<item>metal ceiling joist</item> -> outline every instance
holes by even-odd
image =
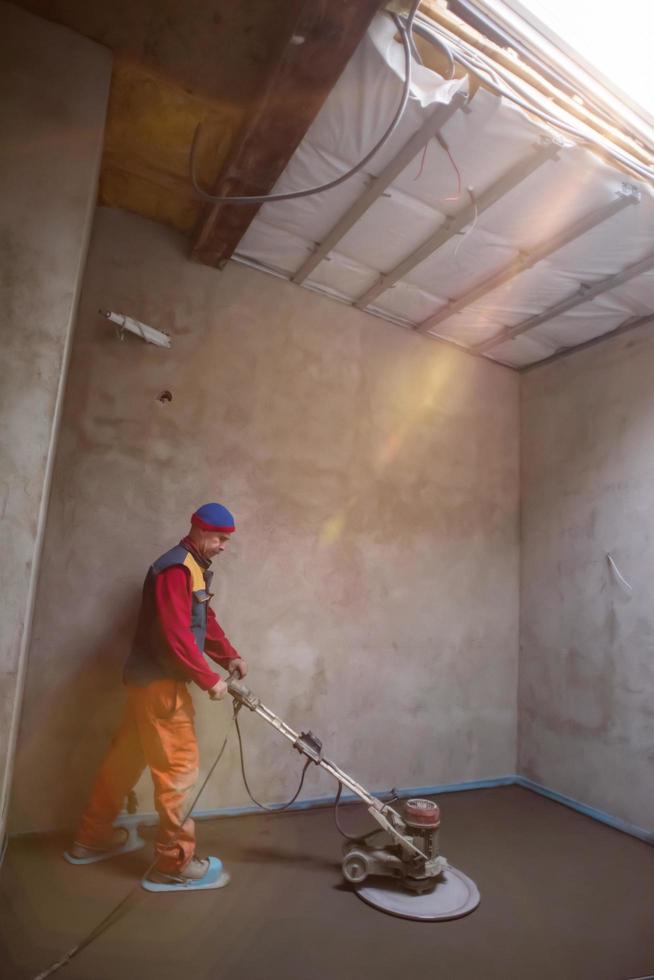
[[[422,333],[428,332],[434,327],[504,284],[606,221],[625,208],[640,202],[640,192],[630,185],[625,185],[624,189],[608,204],[589,213],[562,230],[556,235],[527,252],[519,254],[506,268],[484,280],[458,298],[447,303],[442,309],[422,322],[417,328]]]
[[[455,215],[447,218],[443,225],[406,258],[387,273],[381,275],[375,284],[354,302],[354,306],[363,309],[368,306],[379,296],[440,248],[462,230],[466,225],[493,205],[549,160],[555,159],[562,146],[559,140],[547,137],[539,141],[534,152],[508,169],[501,177],[477,197],[475,201],[463,208]]]
[[[567,347],[560,348],[551,356],[527,365],[518,369],[520,373],[528,373],[536,369],[603,343],[629,332],[633,332],[641,327],[654,325],[654,314],[640,317],[631,317],[614,329],[580,344]]]
[[[249,267],[284,280],[291,281],[290,276],[274,271],[269,267],[250,257],[246,258],[237,253],[235,261]],[[328,295],[332,301],[346,305],[350,308],[351,302],[347,297],[332,293],[326,293],[324,289],[309,280],[304,287],[322,296]],[[371,309],[368,313],[386,322],[390,322],[407,331],[412,331],[411,324],[397,317]],[[430,335],[428,339],[437,343],[451,348],[469,355],[471,354],[470,349],[465,345],[454,340],[433,335]]]
[[[286,166],[365,33],[382,0],[342,0],[338,2],[318,3],[313,0],[291,0],[287,3],[285,41],[262,95],[239,136],[219,176],[214,192],[217,196],[260,195],[268,194]],[[211,266],[222,267],[230,257],[260,208],[260,204],[237,205],[223,202],[207,205],[192,247],[192,258]]]
[[[447,104],[439,104],[422,125],[378,176],[372,179],[370,184],[364,193],[340,219],[292,277],[293,282],[301,284],[383,193],[386,189],[403,171],[452,116],[465,105],[467,98],[465,93],[460,92],[455,94],[451,102]]]
[[[641,145],[634,143],[634,148],[644,150],[643,144],[650,147],[650,153],[645,152],[641,159],[647,164],[651,164],[651,156],[654,116],[631,97],[617,88],[597,67],[587,60],[540,18],[537,13],[519,0],[473,0],[455,0],[449,5],[451,14],[461,16],[464,21],[472,24],[479,17],[478,29],[488,37],[495,31],[495,41],[501,50],[512,49],[519,53],[521,67],[526,65],[560,89],[568,98],[580,95],[579,116],[588,120],[589,110],[613,125],[613,135],[629,150],[628,141],[641,140]]]
[[[539,314],[511,327],[507,328],[500,333],[486,341],[472,348],[473,352],[479,354],[485,353],[505,342],[529,331],[541,324],[565,313],[576,306],[586,303],[603,293],[607,292],[644,273],[654,268],[654,254],[650,254],[638,262],[628,267],[621,272],[607,277],[592,285],[582,285],[579,291],[568,299],[561,302]]]

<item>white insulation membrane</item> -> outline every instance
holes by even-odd
[[[625,323],[654,312],[654,193],[648,183],[635,181],[584,146],[556,133],[510,102],[478,87],[467,101],[468,79],[446,80],[428,68],[414,63],[410,102],[397,130],[365,169],[335,189],[307,198],[263,205],[233,257],[317,290],[404,327],[415,328],[466,348],[484,345],[483,354],[508,365],[520,368],[613,330]],[[272,192],[296,191],[332,180],[355,165],[384,132],[399,102],[404,74],[403,52],[390,17],[380,14],[376,18]],[[297,274],[339,220],[350,211],[431,114],[455,100],[462,102],[439,129],[444,145],[432,136],[306,277]],[[552,154],[525,176],[516,169],[549,146]],[[448,219],[468,216],[459,231],[448,231]],[[389,277],[369,300],[359,302],[383,275]],[[496,200],[487,206],[483,199],[496,186]],[[512,327],[522,331],[509,339],[501,333]],[[540,322],[524,331],[525,321],[537,316]],[[434,250],[428,241],[440,232]],[[422,255],[412,256],[423,244]]]

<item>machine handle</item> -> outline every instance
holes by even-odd
[[[244,683],[234,674],[230,674],[226,682],[229,694],[239,703],[247,706],[250,710],[254,711],[261,702]]]

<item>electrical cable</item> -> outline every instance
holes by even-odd
[[[235,721],[238,740],[241,770],[244,784],[249,797],[255,805],[264,810],[270,812],[280,812],[289,808],[299,796],[303,786],[307,770],[312,760],[308,758],[302,770],[301,776],[298,788],[292,798],[286,803],[282,805],[267,805],[260,802],[255,798],[250,789],[246,775],[243,746],[239,723],[237,717]]]
[[[232,717],[220,749],[201,785],[181,821],[182,825],[189,819],[206,786],[223,756],[228,740],[232,724],[236,727],[238,739],[241,771],[246,790],[250,798],[259,808],[271,812],[280,812],[290,807],[297,799],[302,789],[307,770],[312,760],[308,758],[303,767],[298,788],[292,798],[286,804],[270,806],[261,803],[253,796],[247,780],[242,739],[238,718],[238,713],[241,707],[240,703],[234,702]],[[116,919],[119,912],[138,894],[145,898],[140,891],[141,881],[148,876],[158,863],[159,855],[147,867],[142,877],[93,929],[84,936],[76,945],[72,947],[58,960],[34,977],[33,980],[46,980],[70,962],[110,927]],[[338,779],[338,789],[334,803],[333,810],[335,824],[340,834],[349,841],[357,843],[365,841],[369,838],[383,832],[383,828],[379,827],[361,835],[351,835],[343,829],[338,818],[338,809],[344,784]]]
[[[502,48],[513,50],[521,61],[555,87],[559,87],[569,98],[579,94],[577,82],[565,76],[561,69],[543,59],[531,45],[510,32],[507,27],[497,21],[491,23],[483,9],[467,0],[455,0],[450,9],[453,13],[488,38],[491,42]],[[614,125],[614,118],[608,108],[589,90],[585,89],[582,96],[583,102],[592,108],[596,115],[609,125]],[[629,136],[636,141],[642,141],[642,136],[630,126]],[[469,21],[457,8],[461,6],[473,18]],[[418,33],[418,24],[414,28]]]
[[[442,38],[438,38],[426,30],[418,21],[412,22],[412,31],[427,40],[435,46],[437,46],[445,56],[448,62],[448,74],[444,77],[448,80],[453,80],[455,73],[455,58],[448,44]]]
[[[461,195],[461,190],[462,180],[461,173],[446,142],[440,133],[436,133],[433,138],[437,140],[448,156],[451,164],[457,176],[457,191],[455,195],[439,199],[443,202],[449,202],[458,200]],[[429,140],[425,145],[422,152],[418,171],[412,179],[414,181],[418,180],[422,176],[426,160],[426,156],[429,145]]]
[[[269,812],[280,812],[289,808],[299,796],[303,786],[306,772],[312,760],[308,758],[303,768],[299,785],[294,795],[286,804],[269,806],[261,803],[255,798],[250,789],[246,774],[243,746],[239,723],[237,717],[235,722],[238,740],[242,776],[245,787],[249,797],[258,807]],[[338,779],[338,789],[333,808],[334,820],[338,831],[346,839],[353,842],[362,842],[370,837],[383,832],[383,828],[378,827],[362,835],[351,835],[342,828],[338,816],[338,809],[343,788],[342,782]]]
[[[119,913],[137,893],[141,894],[141,881],[139,881],[82,940],[66,952],[63,957],[35,976],[32,980],[45,980],[67,964],[110,927]],[[237,724],[237,715],[240,708],[239,704],[234,703],[232,718],[220,750],[181,822],[182,826],[190,816],[207,784],[224,753],[232,724]],[[142,878],[147,877],[156,865],[159,859],[158,854],[143,874]]]
[[[453,56],[466,70],[479,79],[499,97],[505,97],[521,108],[546,122],[554,128],[562,131],[574,137],[576,141],[594,148],[605,157],[618,162],[627,169],[650,181],[654,180],[654,168],[649,168],[639,163],[620,150],[604,142],[601,138],[583,132],[572,124],[567,123],[530,100],[530,95],[523,90],[521,95],[508,86],[516,86],[516,79],[509,81],[501,68],[494,64],[492,69],[458,39],[448,34],[447,41],[453,48]],[[421,21],[414,24],[414,30],[426,39],[431,39],[440,45],[442,41],[442,30],[437,24]]]
[[[500,82],[485,80],[486,84],[497,95],[508,99],[529,113],[536,116],[547,123],[553,128],[573,137],[578,144],[588,146],[613,164],[618,163],[626,169],[651,182],[654,178],[654,168],[648,168],[627,157],[624,153],[607,144],[600,138],[596,138],[589,133],[585,133],[573,125],[565,122],[534,103],[527,102],[528,95],[518,95],[506,87],[508,83],[503,77]],[[469,71],[481,78],[480,72],[470,60],[463,58],[463,63]]]
[[[308,758],[303,768],[299,785],[297,790],[293,796],[286,804],[269,806],[261,803],[254,796],[250,789],[246,774],[243,746],[239,723],[237,718],[235,722],[239,747],[241,770],[244,784],[249,797],[258,807],[269,812],[280,812],[289,808],[298,797],[302,789],[306,772],[312,760]],[[338,818],[338,809],[343,787],[342,783],[339,779],[337,793],[333,807],[334,820],[338,831],[346,839],[353,842],[362,842],[372,836],[383,832],[383,828],[379,827],[374,829],[363,835],[351,835],[343,829]]]
[[[201,199],[210,203],[224,203],[242,205],[292,200],[310,196],[329,190],[341,184],[363,169],[367,164],[387,142],[396,129],[403,115],[410,96],[412,55],[411,54],[411,34],[413,22],[421,0],[414,0],[405,23],[396,13],[391,16],[398,29],[404,52],[405,75],[400,102],[390,124],[382,136],[368,153],[352,168],[340,176],[324,184],[298,191],[284,193],[246,196],[222,196],[210,194],[198,185],[195,162],[201,124],[196,127],[191,147],[189,161],[189,174],[194,191]]]
[[[408,34],[410,49],[414,60],[418,65],[423,66],[424,63],[418,48],[417,48],[414,37],[412,31],[409,31]]]
[[[533,102],[529,104],[525,99],[531,99],[530,95],[522,90],[524,98],[511,87],[516,84],[516,79],[512,77],[508,78],[503,68],[494,63],[494,70],[475,52],[464,46],[458,38],[454,38],[448,34],[448,40],[457,47],[455,57],[463,66],[491,89],[496,95],[507,98],[528,112],[538,116],[552,126],[568,133],[576,139],[597,149],[604,154],[619,162],[627,169],[634,170],[640,175],[651,180],[654,175],[654,169],[648,168],[635,161],[619,150],[605,144],[601,139],[585,133],[573,125],[565,122]],[[436,24],[425,25],[416,23],[413,28],[424,37],[440,41],[440,37],[434,32],[440,30]]]
[[[374,829],[363,835],[351,835],[343,829],[338,817],[338,810],[343,787],[342,783],[339,779],[337,793],[333,807],[333,812],[335,824],[338,831],[343,837],[349,841],[358,843],[364,841],[368,838],[383,832],[383,828],[379,827]]]
[[[456,174],[457,180],[457,190],[455,195],[446,197],[441,199],[443,203],[456,201],[460,199],[461,194],[462,182],[461,173],[454,159],[447,143],[440,133],[436,133],[435,137],[447,155]]]
[[[610,553],[607,553],[607,559],[611,568],[612,568],[618,578],[626,588],[629,592],[633,592],[633,588],[630,584],[624,577],[621,573],[614,559]]]

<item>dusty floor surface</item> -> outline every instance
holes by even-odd
[[[481,906],[467,918],[447,923],[420,923],[393,918],[367,906],[342,885],[339,866],[340,844],[329,809],[200,822],[198,832],[201,853],[219,853],[233,877],[225,890],[182,895],[153,895],[139,890],[128,911],[103,935],[56,975],[61,980],[217,980],[328,980],[435,978],[451,980],[622,980],[654,974],[654,848],[523,789],[504,788],[445,795],[439,799],[443,810],[442,850],[452,864],[469,874],[481,888]],[[60,858],[62,838],[18,838],[11,842],[0,878],[0,975],[3,980],[25,980],[35,975],[87,933],[127,891],[144,868],[147,859],[143,851],[91,867],[71,867]],[[358,807],[346,807],[341,821],[358,832],[368,827],[368,816]]]

